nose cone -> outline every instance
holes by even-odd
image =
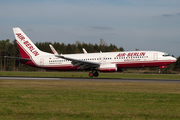
[[[172,63],[177,61],[177,59],[173,57],[172,56],[171,61]]]

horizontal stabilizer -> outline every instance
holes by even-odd
[[[5,56],[3,57],[10,58],[19,60],[30,61],[32,60],[30,59],[17,57],[8,56]]]

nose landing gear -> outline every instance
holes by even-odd
[[[89,77],[94,77],[92,76],[98,77],[99,75],[99,73],[97,71],[93,73],[93,71],[91,72],[89,72]]]

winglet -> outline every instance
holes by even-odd
[[[83,47],[83,50],[84,54],[87,54],[87,52]]]
[[[49,45],[54,55],[60,55],[58,53],[51,44]]]

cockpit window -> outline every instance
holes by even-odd
[[[169,54],[165,54],[163,55],[162,56],[166,57],[171,55]]]

